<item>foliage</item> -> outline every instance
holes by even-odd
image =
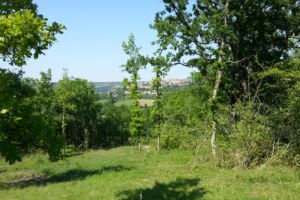
[[[175,125],[175,126],[168,123],[167,123],[162,126],[160,130],[161,138],[161,145],[163,149],[169,149],[167,150],[174,149],[191,149],[195,148],[197,144],[197,140],[199,140],[199,136],[197,131],[193,128],[186,126],[181,126]]]
[[[50,159],[57,160],[60,156],[60,137],[55,134],[55,128],[48,111],[49,107],[47,100],[41,93],[38,98],[35,98],[36,94],[48,89],[41,83],[38,91],[28,83],[21,79],[22,73],[15,74],[5,70],[1,70],[0,79],[0,108],[1,112],[0,117],[0,153],[9,163],[13,163],[16,161],[20,161],[22,156],[27,153],[36,148],[41,148],[45,150],[49,153]]]
[[[68,144],[72,144],[79,148],[87,149],[90,144],[90,135],[94,132],[96,132],[96,128],[95,126],[97,119],[97,114],[100,108],[98,104],[96,103],[98,99],[97,95],[95,93],[95,88],[89,83],[85,80],[79,79],[78,78],[74,79],[69,78],[65,73],[63,79],[58,82],[54,89],[56,102],[56,111],[59,113],[62,135],[64,135],[65,143]]]
[[[189,5],[190,1],[186,0],[175,1],[171,0],[164,0],[165,9],[157,13],[154,23],[150,26],[157,31],[158,36],[154,44],[158,45],[160,50],[168,56],[170,66],[179,65],[195,68],[199,70],[198,81],[200,91],[204,92],[200,96],[208,102],[201,101],[207,110],[208,119],[213,121],[211,143],[213,154],[215,156],[216,148],[215,142],[216,130],[220,131],[220,143],[228,141],[230,145],[237,145],[243,152],[243,156],[248,162],[259,163],[265,158],[270,156],[268,152],[273,145],[276,133],[275,129],[270,130],[272,125],[269,120],[272,110],[281,109],[286,106],[290,90],[299,79],[299,71],[295,57],[296,50],[299,46],[299,18],[300,9],[298,1],[236,1],[232,0],[216,1],[197,1]],[[227,116],[222,115],[222,108],[227,108]],[[176,109],[175,112],[170,114],[182,118]],[[226,134],[222,134],[225,128],[231,130]],[[258,146],[264,145],[265,151]],[[286,144],[286,141],[278,141],[282,144]],[[235,129],[229,127],[234,125]]]
[[[222,150],[219,157],[221,162],[228,167],[241,167],[245,168],[255,166],[267,161],[267,159],[271,158],[275,153],[274,145],[275,141],[273,140],[269,119],[259,113],[259,107],[255,105],[251,104],[236,104],[233,108],[229,109],[227,108],[223,108],[223,112],[218,117],[220,140],[220,145]],[[234,114],[230,111],[234,110]],[[238,116],[238,119],[234,118]],[[237,122],[233,121],[237,120]]]
[[[131,119],[129,107],[124,105],[118,106],[115,105],[111,102],[107,102],[102,105],[101,112],[98,113],[97,126],[97,132],[91,134],[91,138],[90,142],[92,148],[109,148],[128,144],[128,138],[130,137],[129,128],[130,119]]]
[[[164,120],[163,114],[163,110],[162,106],[163,106],[162,102],[163,90],[162,82],[162,78],[165,77],[169,69],[168,62],[166,58],[162,56],[158,52],[158,56],[150,59],[150,63],[153,67],[153,72],[155,73],[155,77],[152,80],[152,89],[155,91],[156,95],[154,99],[154,103],[151,114],[151,119],[153,120],[155,128],[153,130],[154,133],[159,137],[160,134],[158,129],[159,129]],[[159,149],[159,145],[158,143],[158,147]]]
[[[221,1],[198,1],[192,5],[188,5],[189,1],[185,0],[179,1],[165,0],[165,10],[157,13],[155,21],[152,26],[158,33],[158,39],[156,43],[160,45],[163,49],[172,53],[172,59],[174,64],[181,64],[199,69],[203,76],[213,83],[215,80],[215,76],[220,56],[224,59],[221,68],[223,72],[223,83],[221,86],[222,90],[226,91],[231,104],[233,104],[239,100],[243,101],[245,97],[248,93],[255,93],[259,83],[255,81],[255,76],[266,69],[271,68],[276,68],[276,64],[287,60],[289,51],[298,46],[299,26],[299,6],[297,1],[267,1],[262,3],[257,1],[235,1],[231,0]],[[223,54],[221,56],[220,51],[223,40],[224,44]],[[223,11],[226,6],[226,12]]]
[[[142,135],[144,131],[143,130],[143,124],[145,120],[142,116],[142,110],[139,105],[139,99],[141,98],[141,94],[138,87],[138,80],[140,79],[139,74],[140,69],[142,69],[146,63],[145,62],[145,58],[139,54],[140,48],[136,46],[135,41],[134,35],[132,33],[129,37],[129,38],[127,43],[123,42],[122,46],[125,53],[125,54],[129,56],[127,63],[121,66],[123,70],[130,74],[130,80],[126,79],[124,81],[124,85],[128,87],[129,87],[129,98],[133,100],[133,104],[131,108],[131,115],[130,130],[129,130],[132,136],[132,140],[135,141],[139,141],[140,143],[140,138]]]
[[[298,143],[294,145],[297,145],[297,149],[300,150],[299,142],[300,140],[299,141],[300,120],[300,82],[298,82],[294,87],[292,91],[291,92],[289,99],[289,104],[288,109],[290,117],[291,128],[297,133],[295,134],[290,135],[290,140],[293,144],[294,142]]]
[[[205,99],[203,96],[196,94],[200,89],[196,87],[191,88],[187,88],[183,90],[178,92],[170,93],[163,98],[163,107],[162,109],[165,122],[160,129],[160,134],[162,138],[162,148],[170,149],[177,148],[195,148],[203,139],[208,137],[209,123],[210,122],[209,109]]]
[[[300,95],[300,91],[299,82],[293,86],[289,91],[287,98],[288,98],[286,102],[286,107],[282,109],[274,109],[273,113],[270,114],[270,117],[273,123],[272,122],[271,126],[273,133],[274,140],[276,140],[276,148],[282,148],[282,152],[278,159],[281,161],[280,163],[288,164],[292,166],[300,166],[300,145],[299,140],[300,134],[299,136],[300,130],[299,124],[300,98],[299,100]]]
[[[0,53],[1,57],[4,61],[8,61],[10,65],[14,65],[21,66],[25,65],[27,59],[33,57],[36,59],[42,54],[44,54],[44,51],[51,47],[56,40],[56,35],[61,34],[65,27],[57,22],[54,22],[50,25],[47,24],[47,19],[37,13],[37,6],[30,0],[23,1],[17,1],[5,0],[0,2],[0,46]]]
[[[134,34],[130,35],[128,41],[122,44],[124,52],[128,57],[127,62],[120,67],[129,74],[129,79],[124,79],[124,88],[118,87],[115,92],[100,96],[97,92],[110,90],[119,83],[97,83],[93,85],[85,80],[77,78],[69,78],[66,72],[57,84],[51,84],[51,71],[41,73],[41,80],[22,78],[23,72],[14,73],[0,69],[0,153],[10,164],[18,161],[26,154],[42,149],[47,152],[52,160],[60,159],[62,146],[70,145],[77,150],[92,148],[108,148],[127,144],[129,140],[133,142],[149,141],[156,135],[159,149],[161,144],[163,149],[195,149],[197,154],[202,151],[202,161],[206,161],[209,133],[213,155],[219,165],[229,167],[254,167],[261,164],[261,169],[272,164],[288,164],[292,166],[300,166],[300,113],[300,70],[299,66],[300,2],[295,0],[252,1],[218,0],[189,1],[185,0],[164,0],[165,9],[157,14],[151,27],[157,31],[157,40],[152,43],[158,48],[151,57],[140,55],[141,48],[136,45]],[[65,27],[55,22],[50,25],[47,19],[38,13],[37,5],[30,0],[2,0],[0,4],[0,58],[13,66],[24,66],[29,58],[37,58],[56,41],[57,34],[61,34]],[[183,89],[162,87],[162,80],[172,67],[178,65],[197,69],[191,76],[192,85]],[[152,90],[156,93],[153,105],[141,107],[142,92],[139,87],[140,73],[147,65],[153,68]],[[153,186],[142,189],[146,195],[161,188],[167,190],[177,184],[181,186],[185,181],[180,180],[167,184],[155,182]],[[120,192],[118,197],[128,199],[137,197],[138,190]],[[128,91],[129,100],[116,102]],[[47,181],[65,180],[58,175]],[[79,171],[78,174],[93,174],[97,172]],[[66,177],[77,173],[71,170]],[[216,143],[218,147],[218,155],[216,156]],[[48,175],[53,173],[46,169]]]
[[[47,151],[51,160],[57,160],[61,154],[60,150],[62,145],[60,136],[55,133],[55,125],[51,108],[51,102],[52,94],[50,80],[52,79],[50,74],[42,74],[41,81],[37,83],[35,80],[22,79],[22,72],[14,73],[7,70],[0,69],[0,100],[0,154],[10,163],[20,161],[23,155],[38,148],[41,148]],[[56,41],[56,35],[61,34],[65,27],[53,21],[52,25],[47,25],[47,19],[37,12],[37,5],[30,0],[0,0],[0,59],[8,62],[11,66],[15,65],[20,67],[26,64],[26,60],[32,57],[37,58]]]

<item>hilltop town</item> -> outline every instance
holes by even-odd
[[[96,89],[97,93],[104,94],[113,94],[114,96],[120,93],[124,93],[126,94],[127,92],[122,84],[122,82],[96,82],[94,83],[93,83]],[[164,88],[180,88],[188,86],[191,82],[189,79],[170,79],[166,80],[163,80],[161,83]],[[152,89],[152,86],[151,81],[139,81],[138,86],[141,91],[143,95],[155,95],[155,93]]]

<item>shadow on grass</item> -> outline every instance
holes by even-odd
[[[200,181],[199,179],[187,179],[179,178],[174,181],[169,183],[155,183],[155,185],[151,188],[145,188],[133,190],[130,190],[119,193],[117,196],[119,200],[198,200],[203,198],[205,194],[206,193],[204,189],[198,186],[198,185]]]
[[[132,169],[133,168],[130,168],[118,165],[119,166],[111,166],[105,167],[99,170],[74,169],[58,174],[53,175],[48,177],[32,177],[24,179],[19,180],[15,180],[7,183],[1,183],[0,181],[0,190],[2,190],[9,189],[14,187],[18,187],[22,188],[34,185],[39,186],[44,186],[50,183],[56,183],[69,182],[79,180],[83,180],[90,176],[97,175],[101,174],[105,172],[113,172],[128,171]]]

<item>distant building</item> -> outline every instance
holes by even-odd
[[[162,83],[163,86],[188,86],[190,83],[190,81],[186,79],[172,79],[168,80],[163,80]]]
[[[183,87],[188,86],[191,82],[190,80],[186,79],[171,79],[167,80],[162,80],[161,84],[162,84],[163,87]],[[152,88],[152,82],[150,81],[142,81],[138,82],[138,87],[143,95],[155,96],[156,94],[154,90]],[[121,84],[116,85],[115,84],[109,92],[108,90],[108,93],[112,92],[114,96],[122,90],[123,92],[123,94],[129,94],[129,93],[128,89],[126,89]]]

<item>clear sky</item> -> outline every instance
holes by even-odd
[[[54,82],[59,80],[62,74],[63,68],[67,68],[70,76],[87,79],[90,81],[121,81],[127,73],[121,71],[120,65],[126,63],[126,57],[123,52],[121,46],[122,42],[127,40],[130,33],[135,34],[137,46],[142,46],[142,54],[151,54],[154,49],[151,45],[151,41],[155,40],[156,32],[148,27],[153,21],[156,12],[162,10],[164,6],[161,0],[87,0],[83,1],[79,0],[33,0],[38,4],[39,12],[49,19],[50,22],[55,21],[64,24],[67,28],[64,34],[58,37],[58,41],[47,51],[45,56],[41,56],[38,60],[29,60],[27,66],[23,67],[26,77],[30,77],[39,78],[39,71],[45,71],[49,68],[51,68]],[[192,70],[183,67],[174,67],[171,71],[167,78],[187,78]],[[152,76],[151,69],[141,71],[141,76],[142,80],[150,80]]]

